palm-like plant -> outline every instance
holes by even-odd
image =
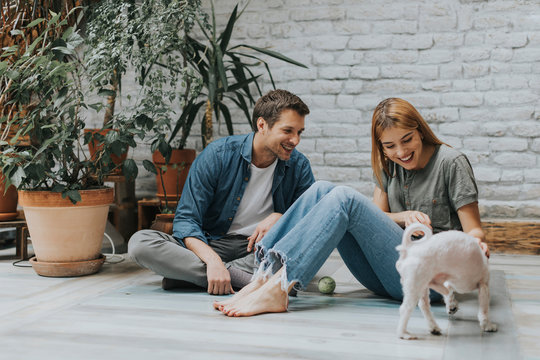
[[[170,140],[174,139],[181,129],[179,148],[183,148],[193,123],[202,107],[204,106],[204,117],[201,123],[203,147],[213,140],[213,114],[219,122],[221,114],[227,126],[229,134],[233,134],[233,127],[231,113],[224,99],[229,99],[242,110],[251,125],[251,121],[249,108],[255,104],[254,92],[259,96],[263,96],[259,82],[260,74],[255,75],[254,70],[263,64],[274,88],[275,84],[268,63],[258,55],[262,54],[305,68],[306,66],[277,52],[246,44],[231,46],[230,42],[235,25],[245,8],[238,12],[238,4],[234,8],[222,33],[218,34],[217,30],[213,3],[211,3],[211,22],[210,26],[198,20],[199,27],[205,39],[205,43],[201,42],[190,36],[186,36],[186,43],[184,55],[191,67],[195,68],[202,79],[204,90],[201,94],[204,99],[200,101],[200,97],[190,99],[186,102],[181,115],[171,135]],[[249,48],[253,52],[244,52]]]

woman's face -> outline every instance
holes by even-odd
[[[422,168],[426,165],[429,158],[426,161],[425,157],[424,148],[421,135],[419,131],[415,129],[403,129],[396,127],[391,127],[384,130],[381,135],[379,140],[382,146],[385,156],[390,160],[408,170],[417,170]]]

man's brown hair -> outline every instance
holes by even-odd
[[[307,105],[297,96],[286,90],[278,89],[269,92],[257,100],[253,111],[252,122],[253,131],[257,131],[257,120],[260,116],[265,120],[270,128],[277,122],[282,111],[286,109],[290,109],[295,111],[302,116],[308,115],[310,111]]]

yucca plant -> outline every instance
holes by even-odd
[[[234,8],[222,33],[218,33],[216,23],[214,5],[211,1],[211,25],[198,21],[199,28],[205,39],[204,43],[188,35],[187,40],[185,57],[201,77],[204,90],[198,98],[192,98],[187,102],[179,119],[171,135],[170,140],[174,139],[178,132],[182,129],[179,145],[180,149],[184,146],[192,125],[202,107],[204,111],[204,116],[201,124],[203,147],[213,140],[213,116],[219,121],[222,115],[229,134],[233,134],[233,125],[230,111],[225,99],[232,101],[245,115],[247,120],[251,125],[250,106],[254,105],[256,97],[263,96],[259,82],[262,75],[254,73],[263,66],[274,88],[275,84],[269,65],[260,55],[264,55],[305,68],[306,66],[277,52],[247,44],[242,44],[230,46],[235,24],[247,6],[238,13],[238,4]]]

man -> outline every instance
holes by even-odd
[[[255,268],[253,248],[291,205],[314,181],[309,161],[304,155],[295,150],[304,129],[304,118],[309,112],[307,105],[297,96],[285,90],[274,90],[260,98],[256,103],[253,113],[254,133],[227,137],[214,141],[196,158],[190,170],[174,219],[172,236],[155,230],[142,230],[133,235],[129,242],[128,252],[138,264],[164,276],[162,286],[165,290],[184,286],[188,283],[207,288],[208,293],[217,295],[233,293],[233,288],[240,288],[248,283]]]

